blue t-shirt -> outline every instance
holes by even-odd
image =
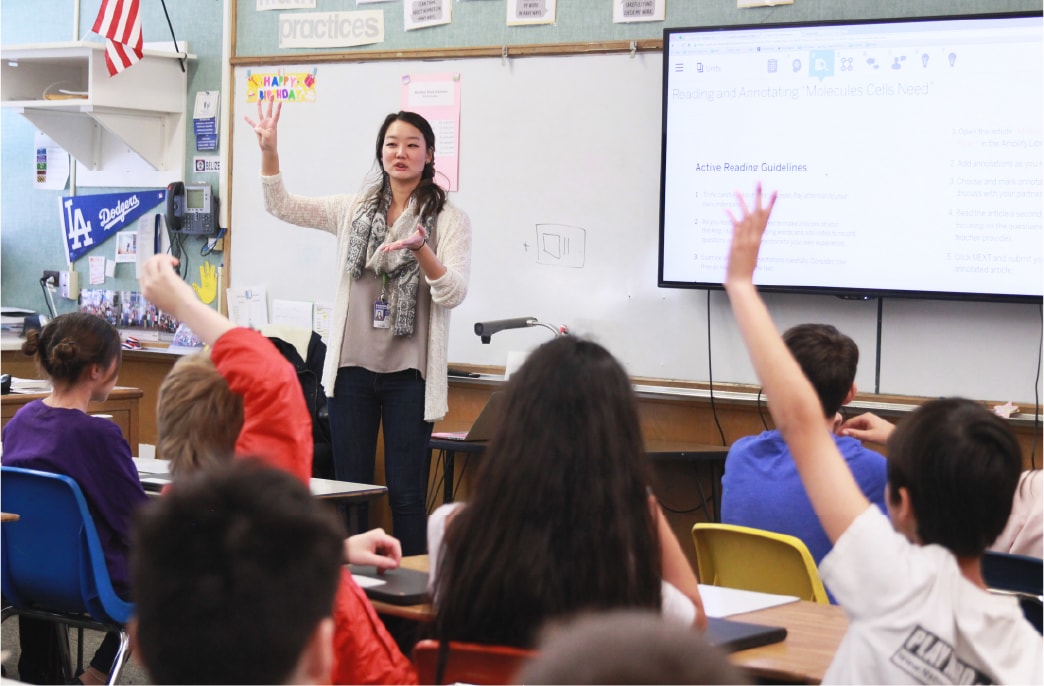
[[[722,484],[721,519],[723,523],[746,526],[796,536],[806,544],[817,565],[832,548],[807,495],[789,450],[779,432],[772,430],[737,440],[730,448],[726,461]],[[847,463],[859,487],[867,498],[885,512],[884,494],[887,477],[885,456],[864,447],[855,438],[834,436],[837,448]]]
[[[77,482],[91,511],[114,589],[124,598],[128,598],[130,586],[127,559],[130,539],[129,532],[133,514],[147,499],[133,462],[129,446],[118,425],[108,418],[94,417],[75,409],[49,407],[41,399],[25,404],[4,427],[2,465],[31,469],[67,475]]]

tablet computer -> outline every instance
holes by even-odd
[[[385,571],[380,575],[375,566],[347,565],[356,581],[371,600],[396,605],[412,605],[424,603],[429,600],[428,588],[428,573],[412,569],[400,568]]]

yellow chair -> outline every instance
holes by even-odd
[[[802,599],[829,605],[829,600],[812,556],[803,542],[796,537],[743,526],[712,523],[696,523],[691,531],[697,555],[697,574],[701,583],[739,589],[786,595],[795,595]]]

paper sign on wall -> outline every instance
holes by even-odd
[[[404,0],[403,4],[404,12],[404,30],[411,30],[446,24],[450,23],[451,19],[452,4],[451,0]]]
[[[665,0],[613,0],[613,22],[618,23],[624,23],[654,21],[665,21]]]
[[[255,103],[259,101],[273,101],[285,103],[302,102],[314,102],[317,97],[317,86],[318,68],[314,68],[309,72],[286,72],[282,70],[275,72],[253,72],[248,70],[246,74],[246,93],[247,103]]]
[[[380,43],[384,42],[384,13],[380,10],[359,10],[346,12],[286,13],[279,15],[279,48],[314,48],[347,47]]]
[[[64,189],[69,177],[70,165],[68,153],[63,149],[50,137],[37,130],[34,137],[35,171],[34,188],[39,189],[55,190]]]
[[[520,25],[551,24],[555,23],[556,17],[556,0],[507,0],[507,25],[511,26]]]
[[[401,97],[402,109],[417,112],[427,119],[435,132],[435,159],[436,181],[448,191],[458,191],[460,128],[460,108],[461,94],[459,74],[408,74],[403,77]]]

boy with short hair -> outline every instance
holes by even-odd
[[[343,562],[343,535],[331,512],[312,497],[308,489],[290,474],[268,467],[255,460],[234,460],[180,480],[171,492],[149,504],[141,513],[135,531],[131,559],[137,612],[130,625],[132,641],[154,683],[277,683],[328,684],[333,664],[333,622],[331,612]]]
[[[864,498],[823,423],[817,395],[780,338],[752,280],[762,238],[777,195],[773,194],[765,205],[759,183],[751,209],[740,195],[741,214],[732,217],[733,231],[725,287],[755,369],[769,397],[772,416],[791,452],[809,497],[834,548],[823,560],[819,571],[849,616],[850,626],[823,681],[834,683],[1040,683],[1044,677],[1044,645],[1013,598],[990,594],[981,578],[981,553],[1000,533],[1008,516],[1021,465],[1020,448],[1002,421],[972,401],[953,399],[931,401],[910,415],[889,439],[887,506],[891,524]]]
[[[817,565],[832,547],[812,507],[786,444],[778,430],[767,430],[758,435],[741,438],[730,447],[722,480],[721,522],[796,536],[805,543]],[[852,400],[856,393],[855,378],[859,355],[856,343],[832,325],[808,323],[792,327],[783,334],[783,341],[816,391],[822,410],[821,420],[831,433],[837,428],[838,410]],[[863,446],[856,438],[834,435],[834,441],[863,494],[883,512],[887,465],[884,456]]]

